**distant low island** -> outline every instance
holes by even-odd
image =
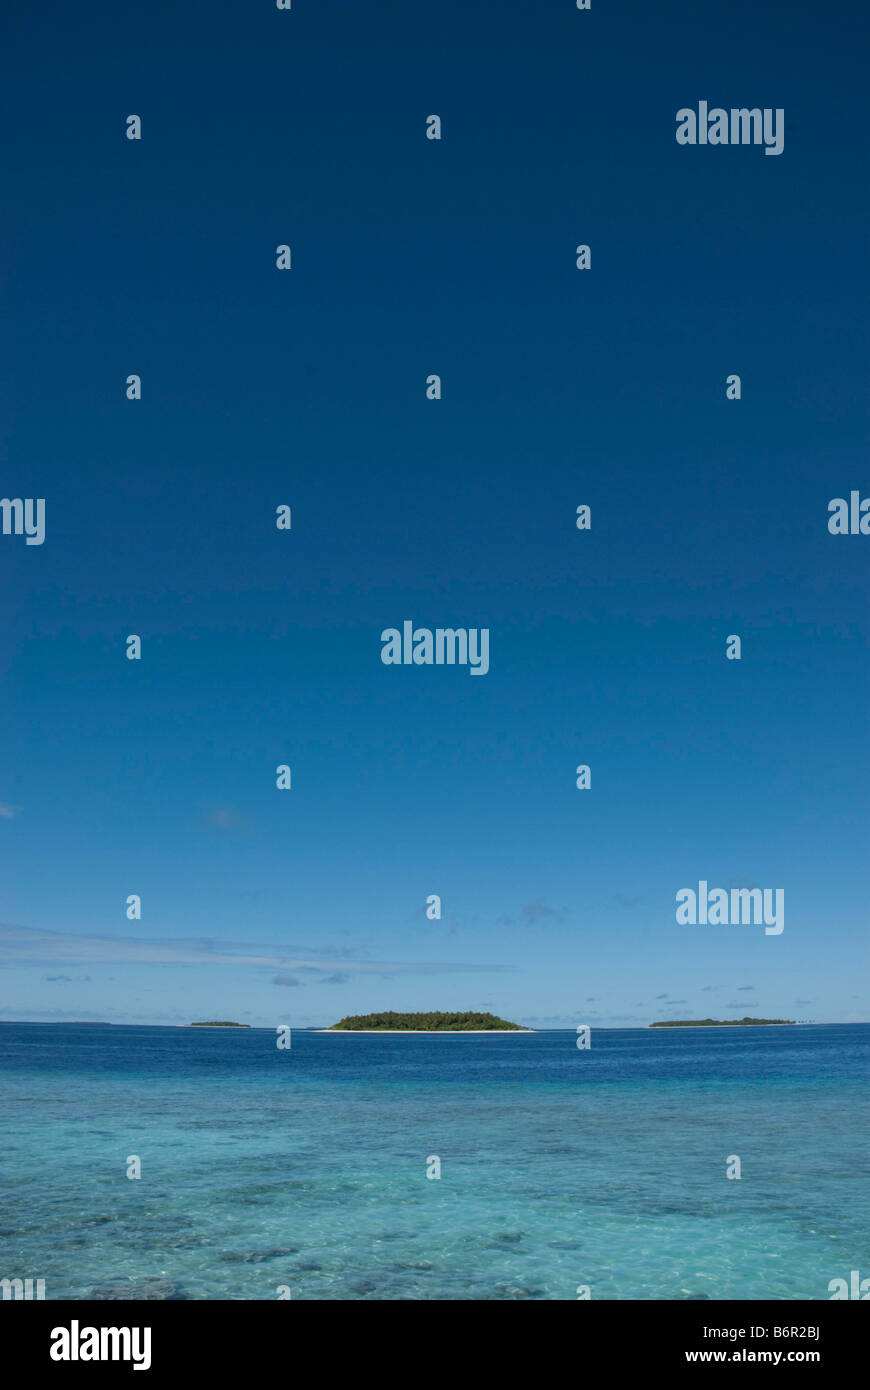
[[[194,1022],[188,1025],[190,1027],[216,1027],[239,1028],[250,1028],[251,1025],[236,1022],[226,1021],[207,1021],[203,1022]]]
[[[380,1013],[344,1017],[339,1023],[321,1031],[398,1032],[532,1032],[518,1024],[503,1020],[490,1013],[465,1012],[461,1013],[441,1012],[401,1013],[389,1011]]]
[[[766,1019],[746,1016],[741,1019],[723,1020],[706,1019],[698,1020],[675,1021],[675,1020],[651,1023],[648,1027],[655,1028],[678,1027],[715,1027],[756,1025],[769,1026],[794,1024],[794,1020],[774,1019]]]

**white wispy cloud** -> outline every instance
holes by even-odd
[[[3,802],[0,802],[0,818],[9,819],[13,819],[19,812],[19,808]]]
[[[282,970],[324,971],[334,975],[336,968],[336,955],[309,956],[273,947],[253,948],[215,942],[208,938],[156,939],[118,938],[55,932],[0,924],[0,961],[10,964],[93,965],[97,964],[160,965],[174,964],[248,966]],[[508,969],[500,964],[465,964],[446,962],[399,962],[348,958],[342,950],[340,957],[344,970],[357,974],[379,975],[469,973]]]

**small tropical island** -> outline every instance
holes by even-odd
[[[794,1020],[772,1019],[767,1019],[745,1016],[741,1019],[725,1020],[716,1020],[712,1019],[679,1021],[675,1020],[651,1023],[649,1027],[654,1028],[677,1027],[722,1027],[759,1025],[764,1026],[792,1025]]]
[[[236,1022],[226,1021],[208,1021],[204,1022],[195,1022],[185,1025],[189,1027],[216,1027],[239,1028],[250,1028],[251,1025]]]
[[[488,1012],[436,1012],[402,1013],[389,1011],[365,1015],[349,1016],[327,1029],[316,1030],[322,1032],[466,1032],[512,1032],[527,1033],[535,1031],[517,1024],[503,1020]]]

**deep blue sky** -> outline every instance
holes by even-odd
[[[296,0],[288,14],[261,0],[192,5],[10,4],[4,20],[1,496],[46,498],[45,545],[0,535],[0,918],[5,970],[0,1018],[178,1022],[202,1016],[316,1025],[375,1008],[487,1008],[540,1026],[750,1013],[829,1020],[867,1019],[867,537],[830,537],[827,502],[856,488],[870,496],[866,8],[861,4],[658,3],[441,3]],[[490,628],[491,672],[382,666],[380,632],[409,618],[420,625]],[[676,926],[673,895],[699,881],[785,889],[786,930]],[[704,99],[712,105],[785,108],[785,150],[677,146],[675,112]],[[142,635],[143,661],[125,660],[126,634]],[[425,920],[427,894],[443,895],[443,920]],[[725,401],[725,377],[742,375],[743,400]],[[293,767],[293,791],[275,790],[276,765]],[[294,508],[290,534],[273,527],[278,504]],[[743,661],[724,659],[728,634],[743,636]],[[427,374],[443,376],[443,400],[425,400]],[[127,374],[142,375],[142,402],[125,400]],[[127,894],[142,894],[142,922],[125,919]],[[575,530],[577,504],[592,505],[592,531]],[[579,242],[592,245],[592,271],[574,268]],[[142,142],[124,138],[129,113],[143,118]],[[592,790],[574,788],[579,762],[592,765]],[[292,245],[293,270],[275,269],[278,244]],[[424,138],[428,114],[442,116],[442,141]]]

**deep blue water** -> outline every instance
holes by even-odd
[[[0,1116],[4,1135],[0,1195],[0,1277],[45,1277],[47,1298],[138,1297],[274,1299],[284,1284],[296,1299],[573,1299],[588,1284],[593,1299],[828,1299],[828,1282],[855,1269],[870,1277],[870,1168],[868,1164],[870,1025],[683,1031],[595,1030],[590,1051],[579,1052],[573,1031],[507,1036],[327,1036],[294,1029],[290,1051],[278,1051],[274,1032],[0,1023]],[[126,1177],[129,1155],[141,1158],[141,1180]],[[730,1155],[741,1158],[742,1178],[725,1177]],[[441,1161],[440,1179],[426,1178],[430,1155]]]

